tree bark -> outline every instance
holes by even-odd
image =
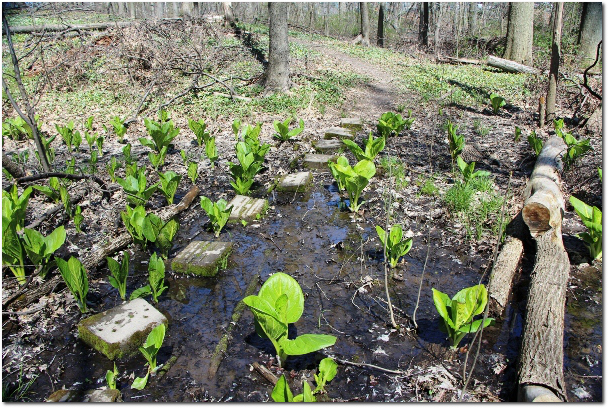
[[[133,240],[130,233],[126,232],[113,238],[104,246],[87,254],[81,261],[83,265],[89,274],[105,261],[107,257],[131,243]],[[63,282],[62,275],[56,275],[39,286],[27,292],[16,300],[13,304],[13,310],[18,310],[28,305],[54,290],[54,288]],[[199,195],[200,190],[195,184],[177,205],[172,205],[163,208],[155,213],[165,222],[166,222],[188,208],[195,198]],[[8,304],[3,304],[3,308],[7,308]]]
[[[17,179],[25,176],[25,174],[20,166],[9,158],[3,151],[2,154],[2,166],[13,178]]]
[[[421,2],[420,5],[419,31],[419,37],[418,35],[419,42],[421,47],[428,47],[428,30],[429,8],[429,2]]]
[[[384,46],[384,5],[380,3],[379,10],[378,21],[377,42],[377,46],[382,47]]]
[[[534,7],[534,3],[530,2],[511,2],[509,5],[509,13],[507,33],[507,44],[503,58],[527,65],[532,65],[533,61],[532,56],[533,25]]]
[[[268,2],[269,20],[269,55],[265,87],[267,92],[269,91],[273,92],[277,91],[281,92],[289,89],[289,48],[287,19],[288,7],[288,3],[274,2]]]
[[[555,118],[555,110],[558,79],[561,51],[561,34],[562,28],[563,2],[556,2],[553,6],[554,10],[553,11],[553,33],[552,50],[549,80],[546,102],[546,119],[550,124]]]
[[[497,68],[501,69],[507,72],[518,73],[540,74],[540,71],[538,69],[509,60],[493,56],[489,56],[487,62],[488,65]]]
[[[438,8],[436,13],[435,22],[434,42],[435,54],[438,55],[441,47],[441,34],[440,30],[442,25],[443,9],[444,6],[442,2],[437,3]]]
[[[360,2],[361,30],[362,40],[361,42],[363,46],[370,46],[369,36],[370,38],[369,19],[369,13],[368,6],[367,2]]]
[[[477,23],[477,8],[478,6],[476,2],[472,2],[468,3],[468,32],[470,36],[475,36],[476,29]]]
[[[543,233],[561,226],[562,215],[565,210],[565,205],[559,185],[560,181],[559,173],[563,169],[561,158],[567,148],[562,138],[554,136],[544,144],[524,193],[525,200],[522,215],[524,221],[530,230],[530,234],[535,237]]]
[[[580,67],[585,67],[593,63],[596,55],[596,49],[598,44],[602,39],[602,3],[598,2],[582,2],[583,7],[578,39],[579,49],[578,53],[580,57]]]
[[[224,27],[233,26],[234,22],[235,22],[234,15],[232,11],[232,9],[231,2],[222,2],[222,4],[224,12]]]

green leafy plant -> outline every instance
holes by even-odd
[[[7,137],[14,140],[20,140],[24,138],[32,139],[33,135],[31,127],[18,115],[15,119],[7,118],[2,122],[2,136]],[[35,117],[38,125],[39,121],[39,116],[37,114]]]
[[[81,226],[84,219],[82,215],[82,209],[80,205],[77,205],[75,210],[74,213],[73,219],[76,231],[79,233],[82,233]]]
[[[175,128],[172,120],[168,119],[165,111],[160,111],[160,121],[157,122],[148,118],[144,118],[144,123],[148,132],[152,139],[144,138],[140,138],[139,140],[141,144],[154,150],[161,155],[163,148],[168,147],[174,138],[179,134],[180,130],[179,128]]]
[[[157,363],[157,354],[161,347],[165,337],[166,330],[166,326],[161,323],[152,330],[147,337],[146,342],[139,349],[142,354],[147,360],[148,370],[144,378],[136,377],[131,387],[131,388],[141,390],[145,388],[150,374],[152,374],[156,372],[158,368]]]
[[[40,275],[44,277],[52,265],[51,256],[65,243],[66,235],[64,225],[58,227],[46,237],[36,230],[24,228],[23,232],[22,241],[23,247],[27,256],[33,264],[39,266],[41,269]]]
[[[587,227],[588,231],[576,235],[585,242],[588,247],[593,260],[598,259],[602,257],[602,211],[598,208],[594,206],[590,206],[582,201],[573,196],[570,196],[570,202],[586,227]]]
[[[484,285],[480,284],[475,286],[463,289],[456,294],[451,300],[447,295],[433,288],[433,299],[435,306],[443,321],[443,325],[439,327],[447,333],[452,345],[451,348],[456,349],[461,341],[467,333],[475,333],[480,329],[483,321],[483,327],[489,326],[494,320],[490,318],[479,320],[472,320],[475,316],[483,313],[487,303],[487,291]]]
[[[349,208],[352,212],[358,212],[360,207],[364,202],[359,202],[359,199],[365,187],[369,184],[369,180],[373,177],[376,171],[374,163],[368,160],[360,160],[353,168],[349,165],[345,166],[337,162],[333,167],[339,178],[342,181],[349,196],[350,203]]]
[[[120,295],[121,299],[126,300],[126,292],[127,280],[129,269],[129,254],[125,251],[123,259],[121,263],[119,263],[111,257],[107,257],[107,263],[111,274],[108,278],[110,285],[118,290]]]
[[[122,151],[124,159],[126,164],[130,164],[129,165],[133,163],[133,158],[131,154],[131,150],[132,146],[130,143],[128,143],[123,147]]]
[[[337,171],[336,166],[338,164],[344,167],[349,166],[348,159],[344,156],[339,156],[336,162],[328,162],[329,167],[330,171],[336,182],[340,191],[346,191],[345,179],[343,175]]]
[[[210,161],[211,162],[211,166],[214,167],[215,163],[216,162],[218,158],[218,154],[216,146],[216,141],[215,137],[210,137],[205,144],[205,153],[207,157]]]
[[[122,120],[119,116],[115,116],[111,119],[110,124],[112,127],[114,134],[116,134],[118,138],[118,142],[122,144],[123,142],[124,144],[124,137],[127,131],[127,126],[123,123],[126,121]],[[109,133],[108,129],[105,124],[103,126],[104,130],[108,133]]]
[[[197,121],[189,119],[188,121],[189,127],[194,133],[199,147],[207,143],[210,137],[210,133],[205,130],[207,126],[203,119]]]
[[[29,198],[33,190],[31,186],[26,188],[20,196],[18,193],[16,183],[7,191],[3,190],[2,195],[2,264],[8,267],[16,278],[20,286],[26,282],[25,275],[25,252],[21,240],[20,233],[24,228],[26,210]]]
[[[480,120],[476,119],[473,123],[474,129],[477,133],[480,136],[484,137],[488,135],[490,131],[490,128],[483,126]]]
[[[491,174],[487,171],[478,170],[480,171],[474,171],[475,165],[475,161],[468,164],[459,156],[457,158],[457,163],[463,177],[465,184],[468,184],[472,180],[478,177],[486,177]]]
[[[563,118],[558,120],[554,120],[554,127],[556,134],[562,138],[566,144],[567,150],[562,159],[566,169],[570,169],[574,164],[574,162],[585,154],[590,150],[592,150],[589,139],[577,140],[571,133],[563,132]]]
[[[377,125],[377,129],[380,135],[381,136],[387,138],[393,135],[393,132],[397,137],[403,129],[407,127],[409,129],[415,118],[410,118],[405,121],[400,114],[396,114],[392,112],[387,112],[382,114]]]
[[[520,128],[517,126],[515,126],[515,134],[514,141],[517,142],[520,140],[521,136],[522,133]]]
[[[452,159],[452,163],[456,162],[456,157],[460,155],[464,148],[465,143],[464,136],[457,134],[457,126],[453,124],[449,119],[447,122],[447,127],[449,150]]]
[[[380,226],[376,226],[376,230],[379,237],[385,250],[385,252],[388,256],[389,263],[392,269],[396,267],[400,258],[408,253],[412,246],[412,238],[403,239],[403,233],[402,226],[398,224],[394,224],[388,233]]]
[[[271,396],[274,402],[316,402],[316,398],[315,398],[311,389],[307,381],[303,380],[303,393],[299,394],[294,397],[286,380],[284,373],[279,379],[276,384],[272,391]]]
[[[200,201],[200,204],[202,208],[207,214],[209,217],[215,233],[216,238],[219,237],[221,231],[227,222],[232,211],[233,207],[226,208],[227,203],[223,198],[214,203],[207,197],[203,196]]]
[[[366,140],[365,151],[364,151],[353,141],[349,139],[343,139],[342,141],[349,149],[355,156],[358,161],[363,160],[368,160],[373,162],[376,156],[384,149],[385,145],[385,137],[379,137],[374,139],[371,132],[367,141]]]
[[[192,183],[195,184],[199,174],[198,173],[198,163],[196,162],[189,162],[187,166],[187,174]]]
[[[108,385],[108,388],[112,390],[117,388],[117,383],[116,379],[117,379],[119,373],[116,366],[116,364],[114,361],[114,368],[111,372],[111,370],[107,370],[106,375],[106,381]]]
[[[164,285],[165,269],[164,260],[153,253],[149,261],[148,268],[148,278],[149,284],[142,287],[132,292],[130,300],[149,295],[151,294],[155,303],[158,303],[158,298],[168,287]]]
[[[288,339],[288,325],[298,321],[304,311],[304,297],[300,285],[289,275],[279,272],[270,276],[260,289],[258,295],[248,296],[242,300],[250,309],[254,316],[256,324],[256,333],[263,338],[269,338],[274,345],[279,363],[283,368],[288,355],[301,355],[313,352],[333,345],[337,338],[331,335],[311,334],[303,334],[292,340]]]
[[[534,152],[537,157],[539,155],[541,151],[543,146],[543,142],[541,138],[536,136],[536,133],[533,129],[527,139],[530,146]]]
[[[159,189],[167,200],[168,204],[173,204],[175,194],[182,176],[177,174],[172,171],[168,171],[164,173],[159,173],[160,183]]]
[[[50,145],[54,140],[56,138],[56,134],[51,137],[47,139],[41,134],[39,134],[40,140],[43,147],[48,162],[51,164],[54,162],[55,158],[55,149],[50,146]],[[36,149],[35,154],[39,162],[40,162],[40,157],[37,150]]]
[[[501,107],[505,106],[506,102],[504,98],[494,93],[493,92],[490,96],[490,100],[494,116],[495,115],[496,115]]]
[[[147,214],[143,206],[140,205],[132,209],[130,206],[126,206],[126,211],[121,212],[121,218],[127,230],[132,237],[135,243],[146,247],[148,242],[155,242],[158,234],[162,226],[162,220],[154,214]]]
[[[142,170],[136,177],[129,175],[124,179],[120,178],[116,178],[116,182],[121,186],[126,194],[126,199],[129,204],[136,206],[145,204],[158,188],[158,183],[155,184],[147,188],[147,181],[144,173]]]
[[[116,170],[121,167],[120,163],[116,158],[115,156],[112,156],[111,160],[108,162],[107,167],[106,166],[109,175],[112,182],[116,182]]]
[[[68,288],[75,298],[80,309],[81,313],[86,313],[88,310],[86,303],[86,298],[88,291],[88,279],[86,271],[80,260],[72,256],[68,261],[66,261],[60,258],[56,258],[56,262],[62,276]]]
[[[337,363],[333,359],[329,358],[325,358],[320,361],[319,367],[318,374],[315,374],[314,377],[317,385],[314,391],[314,394],[321,393],[325,393],[325,387],[326,383],[332,380],[336,376],[337,372]]]
[[[168,254],[173,245],[173,240],[179,228],[179,224],[175,219],[171,219],[160,228],[157,235],[155,245],[159,250],[161,255],[164,259],[168,259]]]
[[[304,122],[301,118],[299,121],[299,126],[294,128],[290,132],[289,127],[292,120],[291,116],[282,122],[277,120],[276,119],[273,123],[274,128],[276,132],[273,136],[278,139],[282,141],[287,141],[293,137],[294,137],[301,133],[304,129]]]
[[[235,164],[231,162],[228,163],[233,181],[230,184],[238,194],[246,195],[253,184],[255,175],[260,171],[264,158],[263,154],[260,161],[251,145],[245,142],[241,141],[236,144],[236,149],[237,159],[239,164]]]
[[[167,145],[161,149],[161,151],[157,153],[153,152],[148,152],[148,157],[153,167],[156,169],[163,166],[164,165],[168,149]]]
[[[74,122],[70,120],[65,126],[61,126],[56,124],[55,127],[57,131],[62,137],[67,146],[69,151],[72,151],[72,144],[77,151],[82,141],[81,135],[79,131],[74,131]]]

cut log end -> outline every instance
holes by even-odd
[[[532,236],[536,236],[540,233],[547,231],[551,228],[551,212],[544,204],[532,202],[526,205],[523,210],[522,213],[524,220],[529,229]]]

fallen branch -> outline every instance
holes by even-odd
[[[436,56],[436,60],[441,63],[447,63],[459,65],[459,64],[472,65],[480,65],[483,63],[479,60],[474,59],[458,58],[453,57],[445,56],[447,57],[440,56]]]
[[[29,229],[35,229],[43,222],[52,215],[57,212],[64,208],[64,203],[60,203],[48,210],[34,221],[25,227]],[[83,199],[83,195],[81,194],[71,195],[69,201],[71,205],[75,204]]]
[[[278,381],[278,379],[267,367],[263,366],[256,362],[255,361],[252,365],[254,369],[268,381],[275,386]]]
[[[105,261],[107,257],[131,243],[133,239],[129,233],[126,232],[110,239],[107,244],[85,255],[81,261],[85,269],[89,274]],[[53,291],[55,287],[63,282],[61,275],[56,275],[45,282],[38,287],[20,297],[14,304],[14,309],[19,309],[24,307]],[[166,222],[188,208],[194,199],[198,196],[200,190],[197,186],[193,186],[179,204],[165,207],[154,213],[161,218],[163,222]],[[9,306],[7,302],[3,307]]]
[[[67,25],[41,25],[17,26],[9,27],[11,34],[19,33],[48,32],[52,31],[79,30],[94,30],[105,29],[113,27],[126,27],[132,25],[132,22],[114,22],[110,23],[93,23],[89,24]]]
[[[497,68],[507,72],[516,73],[522,73],[535,74],[537,75],[541,73],[538,69],[521,64],[513,61],[500,58],[493,56],[489,56],[487,61],[487,65]]]
[[[232,332],[239,322],[246,307],[245,303],[241,300],[239,301],[234,310],[231,320],[225,333],[218,343],[211,358],[208,373],[208,378],[210,379],[214,378],[227,350],[232,337]],[[253,295],[260,281],[260,275],[254,275],[247,287],[243,298],[250,295]]]
[[[345,360],[329,355],[325,355],[331,358],[340,363],[346,365],[350,365],[362,368],[369,368],[388,373],[392,374],[403,375],[407,375],[406,371],[388,369],[378,366],[370,364],[364,363],[358,363]]]
[[[2,154],[2,166],[13,178],[17,179],[25,176],[25,174],[20,166],[9,158],[3,151]]]
[[[14,180],[14,184],[22,184],[43,179],[46,179],[54,177],[67,179],[72,180],[77,180],[88,179],[94,181],[99,185],[102,192],[103,192],[102,199],[109,201],[110,197],[110,193],[107,189],[105,183],[101,179],[96,176],[92,175],[82,175],[72,174],[57,172],[51,172],[47,173],[43,173],[30,176],[22,177]],[[6,188],[10,188],[10,186]]]

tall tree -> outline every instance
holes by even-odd
[[[509,6],[507,36],[507,42],[505,52],[503,58],[527,65],[532,65],[533,15],[534,17],[534,3],[530,2],[510,2]]]
[[[282,2],[268,2],[269,22],[269,59],[266,74],[265,88],[267,92],[284,91],[288,90],[289,86],[289,52],[288,29],[287,19],[288,17],[288,3]]]
[[[429,9],[429,2],[421,2],[420,5],[420,10],[419,33],[419,37],[418,35],[419,42],[422,47],[428,47],[428,31]]]
[[[384,5],[381,3],[379,7],[378,23],[377,40],[377,44],[380,48],[384,46]]]
[[[440,30],[442,25],[442,19],[444,11],[444,7],[445,7],[443,2],[437,2],[436,5],[435,18],[434,16],[435,22],[434,44],[435,54],[438,55],[441,47],[441,34]]]
[[[226,27],[231,26],[233,25],[235,20],[232,8],[231,2],[222,2],[223,9],[224,13],[224,26]]]
[[[370,45],[369,37],[370,33],[369,24],[369,13],[368,6],[367,2],[360,2],[360,9],[361,25],[362,45],[366,46]]]
[[[468,32],[470,36],[474,36],[475,34],[477,23],[477,18],[478,4],[475,2],[470,2],[472,3],[468,3]]]
[[[553,4],[553,32],[552,51],[549,78],[549,83],[546,101],[546,114],[547,122],[551,123],[555,117],[555,109],[558,78],[559,65],[561,53],[561,36],[562,28],[563,2],[559,2]]]
[[[583,6],[579,31],[578,41],[579,47],[579,54],[582,66],[588,66],[595,61],[597,45],[602,39],[602,3],[598,2],[585,2],[581,5]]]

